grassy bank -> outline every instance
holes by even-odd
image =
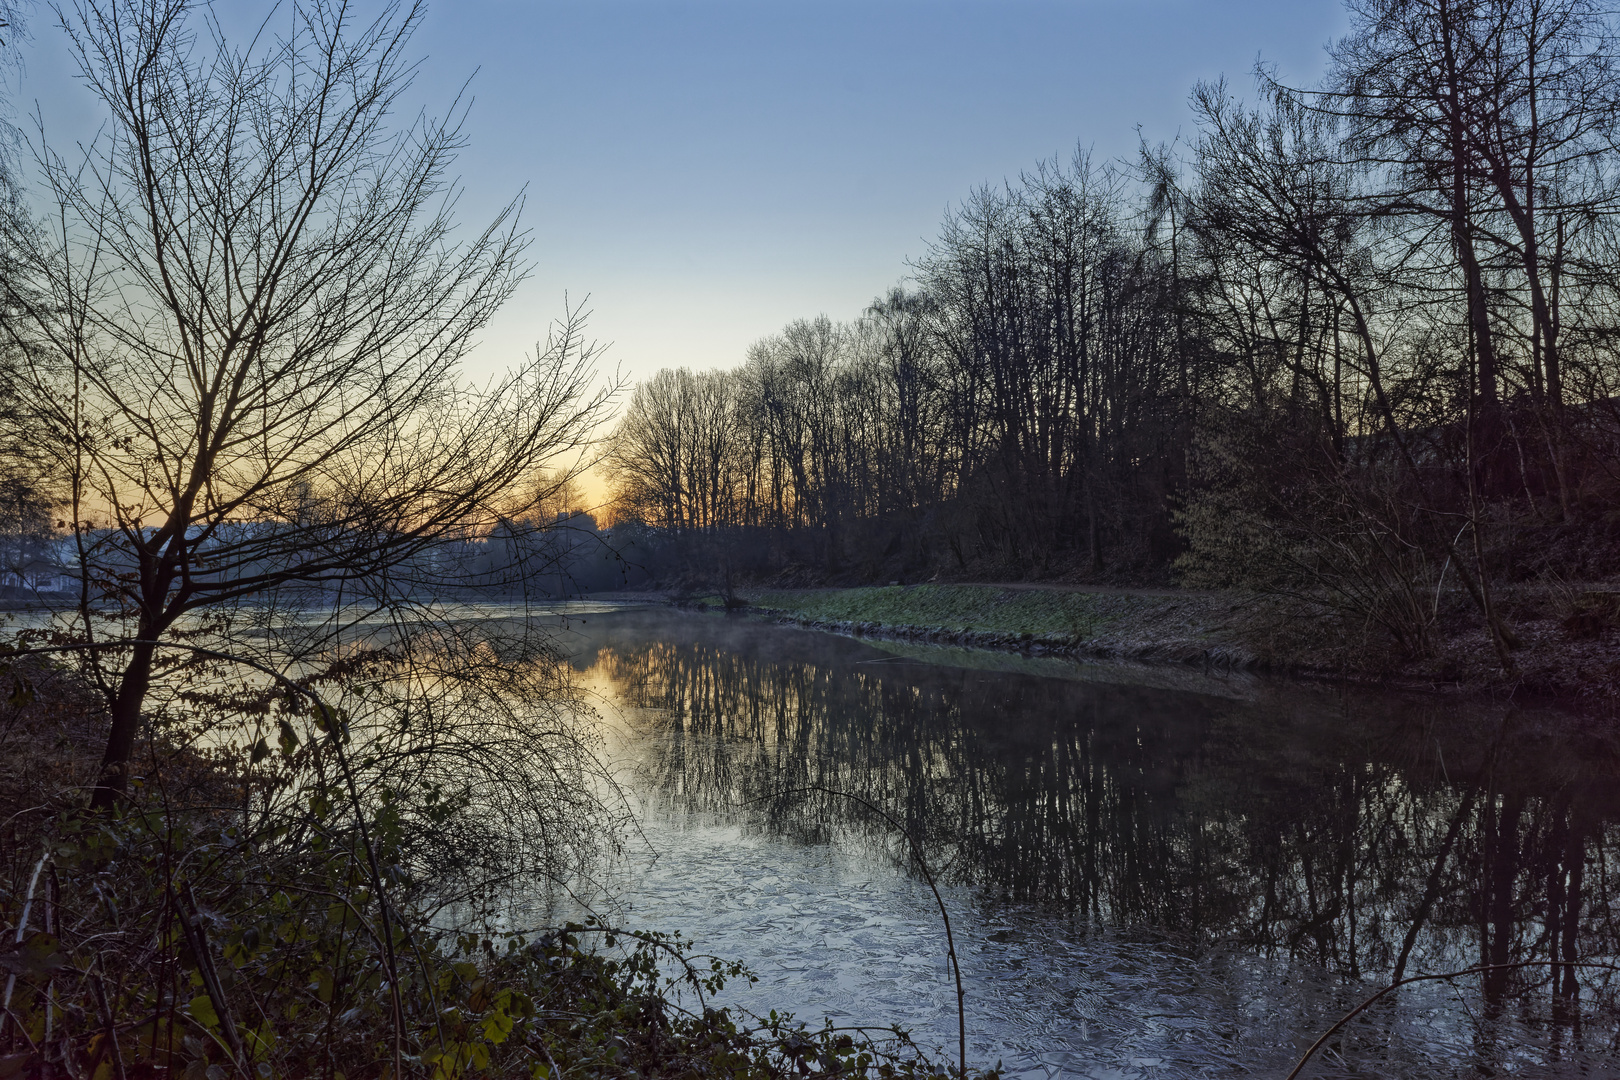
[[[917,585],[826,590],[763,591],[752,597],[755,606],[822,622],[859,622],[891,627],[936,627],[958,631],[981,631],[1075,641],[1095,638],[1122,622],[1142,616],[1156,602],[1146,597],[968,585]]]
[[[1449,592],[1435,599],[1434,648],[1425,656],[1406,655],[1381,628],[1309,599],[1228,592],[1095,590],[1058,586],[978,584],[928,584],[834,589],[759,589],[738,593],[755,612],[839,632],[963,646],[1102,659],[1218,666],[1424,687],[1517,692],[1594,704],[1611,711],[1620,699],[1620,606],[1610,602],[1613,586],[1520,586],[1501,589],[1499,605],[1516,629],[1520,645],[1511,653],[1512,671],[1503,671],[1483,624],[1464,595]]]
[[[1017,585],[928,584],[866,588],[750,591],[742,594],[755,611],[839,631],[987,648],[1013,648],[1033,652],[1166,662],[1215,662],[1232,666],[1252,666],[1257,660],[1232,630],[1232,621],[1243,605],[1231,598],[1197,593],[1102,591]]]

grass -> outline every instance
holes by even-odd
[[[754,595],[751,602],[758,607],[820,622],[873,622],[889,627],[935,627],[958,631],[968,630],[1036,636],[1066,636],[1076,640],[1094,638],[1121,621],[1155,603],[1152,599],[1134,596],[974,585],[920,585],[817,590],[765,590]]]

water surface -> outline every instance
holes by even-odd
[[[1620,784],[1615,740],[1570,716],[1503,705],[1333,691],[1175,669],[1113,668],[863,641],[743,619],[643,608],[571,613],[564,639],[581,681],[595,693],[619,773],[639,811],[644,837],[609,873],[597,903],[623,922],[685,932],[704,950],[746,962],[761,981],[727,991],[726,1002],[758,1011],[787,1008],[805,1020],[906,1027],[946,1058],[955,1056],[956,1004],[937,907],[898,831],[837,790],[881,806],[921,844],[951,911],[966,984],[970,1059],[1025,1077],[1282,1077],[1318,1033],[1386,981],[1404,952],[1406,974],[1524,961],[1560,961],[1404,988],[1346,1029],[1308,1076],[1615,1076],[1614,982],[1606,972],[1569,964],[1614,959]]]

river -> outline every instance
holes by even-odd
[[[699,951],[746,963],[757,983],[733,982],[718,1001],[756,1014],[783,1009],[812,1024],[903,1026],[939,1061],[955,1061],[958,1006],[938,906],[913,855],[913,840],[938,882],[962,966],[969,1062],[1029,1080],[1285,1076],[1317,1036],[1387,983],[1398,964],[1409,976],[1494,964],[1493,971],[1401,987],[1342,1029],[1302,1075],[1347,1077],[1620,1076],[1620,980],[1611,969],[1620,952],[1620,738],[1610,727],[1566,713],[1479,699],[1379,693],[1172,667],[1092,664],[844,637],[747,618],[645,605],[571,603],[542,616],[513,605],[472,605],[473,621],[546,623],[598,719],[607,759],[638,823],[619,855],[575,887],[576,905],[635,928],[680,931]]]
[[[951,915],[964,979],[969,1060],[1020,1077],[1282,1077],[1320,1032],[1387,982],[1403,951],[1408,976],[1492,963],[1560,960],[1402,987],[1345,1028],[1305,1076],[1614,1076],[1617,980],[1597,965],[1616,958],[1620,751],[1613,736],[1570,715],[1487,702],[1355,692],[1180,669],[1090,665],[852,639],[750,619],[646,607],[573,612],[559,635],[580,682],[594,697],[615,771],[638,814],[641,833],[593,885],[595,910],[639,927],[680,930],[702,951],[745,962],[759,982],[728,987],[721,1002],[758,1012],[787,1009],[805,1021],[904,1027],[942,1060],[955,1060],[957,1011],[939,910],[897,825],[918,841]]]

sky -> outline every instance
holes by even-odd
[[[1153,142],[1192,135],[1186,95],[1195,81],[1224,76],[1246,95],[1257,58],[1276,64],[1285,80],[1304,84],[1320,77],[1325,45],[1348,27],[1338,0],[972,0],[746,0],[441,1],[431,7],[414,45],[425,60],[415,93],[424,107],[441,112],[465,84],[473,100],[460,159],[462,221],[478,225],[521,191],[533,239],[531,276],[485,333],[468,369],[489,376],[522,358],[568,301],[588,304],[591,335],[610,345],[607,363],[633,381],[666,366],[729,367],[741,362],[749,344],[799,317],[853,318],[923,253],[948,207],[982,184],[998,184],[1041,161],[1089,147],[1095,160],[1130,157],[1142,136]],[[87,94],[72,81],[60,35],[37,7],[17,100],[24,112],[37,106],[54,132],[87,133],[95,118]],[[229,6],[242,15],[271,6],[237,0]]]
[[[422,108],[441,113],[464,87],[473,99],[460,158],[462,222],[480,226],[520,192],[533,239],[531,275],[482,336],[467,371],[478,382],[521,360],[568,303],[587,305],[590,335],[607,344],[605,370],[633,382],[668,366],[731,367],[741,362],[749,345],[799,317],[855,318],[874,297],[905,278],[908,260],[922,255],[947,209],[980,185],[1001,183],[1038,162],[1088,148],[1095,161],[1132,158],[1142,137],[1153,143],[1193,136],[1187,97],[1194,82],[1225,76],[1238,93],[1251,96],[1256,60],[1275,63],[1283,80],[1302,85],[1321,77],[1326,45],[1349,26],[1339,0],[813,0],[438,0],[413,43],[424,61],[414,94]],[[87,135],[98,121],[87,93],[75,84],[62,39],[39,6],[16,97],[20,112],[40,112],[55,140]],[[227,20],[255,23],[273,10],[270,3],[226,0]]]
[[[749,344],[799,317],[855,318],[874,297],[900,280],[936,233],[946,209],[981,184],[998,184],[1043,160],[1088,147],[1096,160],[1134,156],[1140,135],[1153,142],[1192,134],[1186,95],[1195,81],[1225,76],[1247,95],[1256,58],[1276,63],[1284,78],[1309,83],[1324,70],[1324,45],[1348,27],[1338,0],[1070,0],[1066,2],[917,2],[593,0],[584,3],[443,3],[430,12],[421,40],[430,53],[422,85],[442,100],[476,67],[464,170],[472,207],[527,187],[526,219],[534,231],[535,273],[486,336],[487,362],[525,347],[564,303],[589,298],[593,330],[631,379],[667,366],[729,367],[741,362]]]

